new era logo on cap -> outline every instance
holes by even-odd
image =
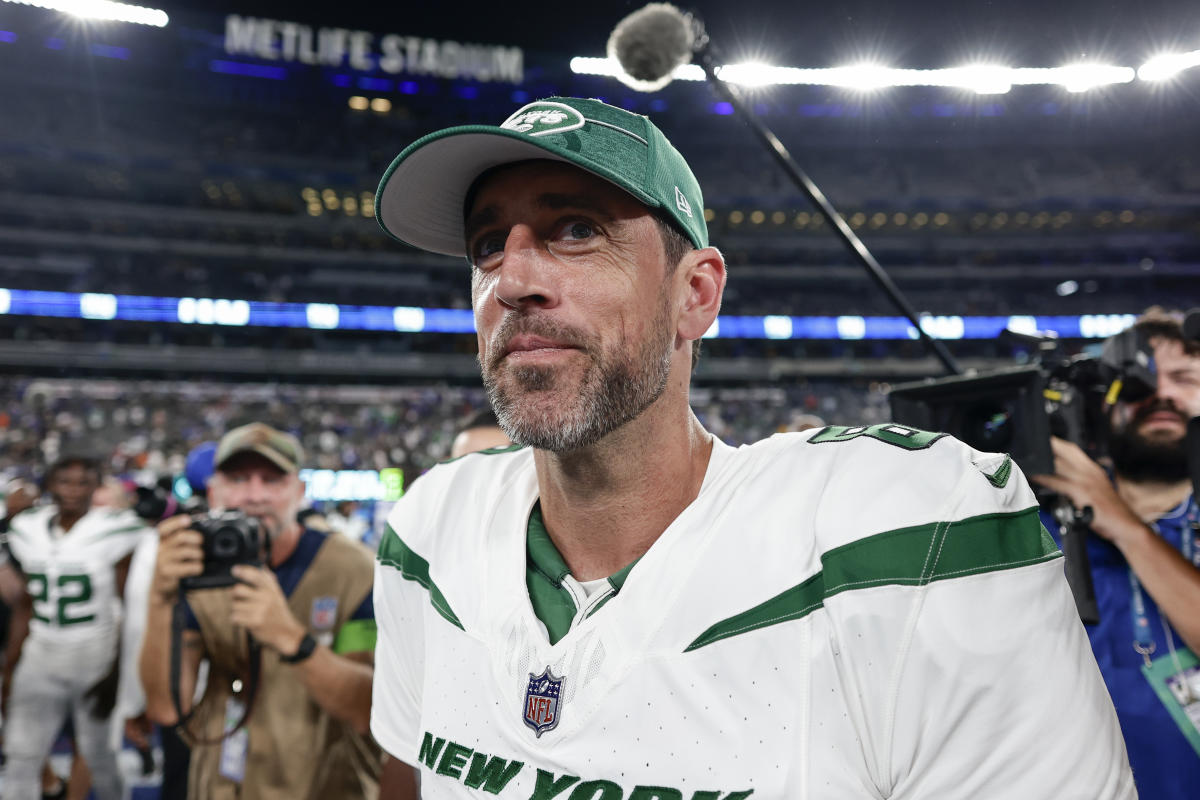
[[[677,208],[689,218],[693,218],[693,213],[690,204],[678,186],[675,186],[674,189]]]
[[[562,133],[580,128],[584,125],[585,119],[579,111],[563,103],[544,101],[529,104],[521,108],[501,124],[500,128],[522,132],[534,137],[557,133]]]

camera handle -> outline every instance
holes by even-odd
[[[1093,509],[1089,506],[1077,510],[1067,498],[1060,495],[1053,509],[1054,517],[1058,521],[1065,559],[1065,572],[1081,621],[1088,625],[1098,624],[1100,618],[1087,551],[1087,541],[1093,516]]]
[[[182,638],[185,627],[185,617],[183,595],[177,597],[172,613],[170,660],[170,692],[177,716],[176,729],[181,733],[185,733],[197,744],[216,744],[240,730],[246,725],[252,712],[257,693],[261,664],[261,644],[246,632],[248,650],[249,668],[246,686],[247,697],[241,718],[234,727],[226,731],[219,737],[212,739],[197,736],[187,729],[187,725],[195,713],[195,707],[185,713],[182,708],[180,682],[182,663]]]

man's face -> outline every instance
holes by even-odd
[[[472,292],[483,381],[502,426],[514,442],[561,453],[586,447],[639,415],[659,397],[666,385],[673,352],[691,342],[677,342],[672,303],[672,282],[658,225],[648,209],[611,184],[571,166],[549,161],[529,161],[502,168],[481,180],[466,218],[467,251],[473,266]]]
[[[1118,403],[1113,412],[1113,436],[1110,449],[1116,471],[1126,477],[1165,480],[1181,480],[1187,477],[1186,454],[1183,446],[1187,422],[1190,417],[1200,415],[1200,356],[1188,356],[1179,342],[1161,339],[1151,341],[1157,372],[1157,386],[1154,394],[1136,403]]]
[[[62,513],[69,515],[82,515],[89,510],[93,494],[98,486],[98,481],[95,473],[80,465],[70,465],[57,471],[46,487]]]
[[[209,484],[209,499],[213,506],[238,510],[257,518],[271,538],[297,525],[296,517],[304,497],[304,485],[295,474],[285,472],[265,458],[253,453],[245,453],[233,457],[219,470],[214,473]]]

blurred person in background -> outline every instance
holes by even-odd
[[[159,540],[158,535],[150,535],[139,544],[132,557],[125,592],[126,623],[123,629],[122,660],[130,668],[122,670],[117,703],[118,718],[124,720],[123,735],[138,748],[143,758],[143,774],[147,771],[146,755],[149,751],[153,725],[146,713],[146,699],[138,670],[151,586],[154,576]],[[163,798],[186,798],[190,750],[174,726],[163,726],[158,729],[163,757],[160,794]],[[193,507],[201,507],[200,498],[210,507],[222,507],[223,502],[211,485],[217,441],[208,441],[193,447],[185,457],[184,476],[192,495],[184,504]],[[197,682],[204,688],[203,665]]]
[[[375,644],[371,552],[345,538],[302,527],[296,519],[304,498],[304,485],[297,475],[304,456],[297,439],[258,422],[231,430],[220,441],[214,459],[216,470],[209,483],[211,497],[227,509],[237,509],[259,521],[268,561],[265,567],[242,564],[232,567],[237,583],[231,587],[181,592],[180,580],[203,573],[205,540],[188,516],[175,517],[158,525],[160,538],[140,660],[148,717],[162,726],[181,722],[171,694],[170,649],[172,607],[181,600],[186,619],[178,681],[183,714],[190,713],[200,660],[207,659],[211,666],[204,691],[184,729],[192,745],[188,796],[194,800],[230,800],[234,798],[376,798],[381,754],[368,733]],[[246,697],[252,665],[245,634],[261,644],[257,698]],[[252,709],[244,728],[228,731],[248,706]]]
[[[452,444],[450,458],[456,458],[471,453],[494,448],[508,447],[513,443],[500,426],[494,411],[488,408],[474,415],[463,425]]]
[[[12,518],[7,542],[27,587],[11,630],[8,651],[13,657],[11,689],[6,686],[7,701],[5,751],[7,766],[4,793],[5,800],[33,800],[41,796],[43,766],[66,719],[71,718],[77,750],[90,767],[92,787],[99,800],[119,800],[124,790],[110,731],[119,670],[120,606],[131,553],[147,529],[131,511],[92,508],[93,496],[101,481],[99,464],[92,459],[71,456],[60,460],[47,471],[46,487],[53,503],[23,512]]]
[[[1087,550],[1101,622],[1086,629],[1117,711],[1140,796],[1157,800],[1183,800],[1200,796],[1200,674],[1195,657],[1200,651],[1200,542],[1196,541],[1200,514],[1189,475],[1186,435],[1188,418],[1200,415],[1200,342],[1186,338],[1178,320],[1159,312],[1148,312],[1134,327],[1153,350],[1157,379],[1155,393],[1136,403],[1117,402],[1111,413],[1110,472],[1073,443],[1054,438],[1055,475],[1033,475],[1032,480],[1069,498],[1076,509],[1092,509]],[[1057,532],[1057,523],[1048,518],[1046,527]]]
[[[369,527],[367,520],[358,512],[359,504],[353,501],[339,501],[335,505],[333,510],[324,516],[331,530],[341,534],[353,541],[362,543]]]

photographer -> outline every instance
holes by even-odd
[[[211,662],[206,689],[182,728],[192,744],[189,798],[374,798],[378,792],[379,751],[368,735],[375,629],[372,601],[372,554],[356,543],[300,526],[295,519],[305,494],[298,473],[303,454],[296,438],[257,422],[228,432],[218,444],[209,497],[215,505],[239,510],[258,522],[267,568],[241,562],[230,569],[234,585],[221,588],[188,588],[189,579],[210,575],[214,549],[202,531],[206,520],[178,516],[159,524],[160,540],[139,667],[150,718],[164,726],[180,722],[171,691],[172,613],[178,599],[186,606],[178,690],[183,713],[190,714],[199,661]],[[248,706],[246,726],[233,731]],[[253,527],[245,524],[247,542],[253,540]]]
[[[1200,414],[1200,344],[1185,337],[1178,321],[1161,314],[1150,314],[1134,326],[1153,351],[1157,372],[1156,392],[1137,403],[1118,402],[1111,412],[1111,475],[1075,444],[1054,438],[1055,475],[1032,476],[1032,480],[1068,498],[1076,508],[1093,510],[1087,547],[1101,623],[1087,628],[1091,644],[1116,707],[1140,796],[1164,800],[1194,798],[1200,783],[1199,681],[1194,654],[1200,651],[1200,556],[1195,527],[1198,512],[1189,477],[1185,439],[1188,418]]]

